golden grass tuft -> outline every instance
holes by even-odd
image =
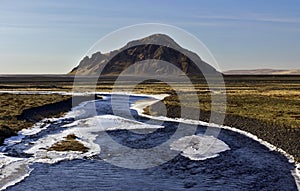
[[[82,143],[78,141],[76,135],[74,134],[70,134],[65,137],[65,140],[63,140],[59,142],[52,145],[48,150],[49,151],[78,151],[83,153],[88,152],[89,149],[82,144]]]

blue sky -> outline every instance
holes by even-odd
[[[1,74],[26,73],[66,73],[77,64],[91,46],[99,39],[105,35],[117,29],[130,25],[142,23],[161,23],[173,25],[181,28],[196,36],[206,45],[215,57],[221,70],[240,69],[273,68],[280,69],[300,69],[300,0],[290,0],[225,0],[187,1],[172,0],[158,1],[154,0],[148,1],[139,0],[135,1],[114,0],[106,1],[73,1],[13,0],[0,0],[0,60]]]

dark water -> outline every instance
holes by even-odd
[[[69,191],[80,190],[198,190],[275,190],[288,191],[297,190],[294,178],[290,173],[294,168],[283,155],[269,149],[257,142],[249,138],[232,131],[226,130],[221,130],[218,138],[226,143],[232,149],[219,154],[221,156],[201,161],[192,161],[180,155],[167,162],[157,167],[141,170],[128,169],[114,166],[102,160],[100,156],[96,156],[92,159],[66,161],[54,164],[46,164],[36,163],[31,166],[34,169],[26,179],[18,184],[7,189],[10,191],[45,190]],[[110,134],[115,140],[127,146],[131,146],[135,148],[145,148],[154,146],[166,140],[176,129],[178,123],[172,122],[164,122],[166,128],[158,130],[148,135],[143,135],[137,134],[124,130],[119,130],[111,131]],[[63,121],[56,124],[35,136],[38,138],[46,134],[57,133],[60,129],[60,125],[71,121]],[[112,113],[110,106],[110,99],[99,101],[102,105],[98,110],[98,114]],[[197,133],[203,133],[207,127],[198,126]],[[148,119],[136,116],[137,120],[145,122]],[[131,96],[130,102],[143,98]],[[188,128],[189,124],[183,124]],[[34,136],[27,139],[34,139]],[[27,142],[25,137],[23,142]],[[132,111],[135,116],[136,112]]]

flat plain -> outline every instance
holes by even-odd
[[[226,110],[224,124],[233,127],[249,132],[270,143],[286,151],[294,156],[299,162],[300,156],[300,76],[294,75],[228,75],[224,77],[226,89]],[[45,117],[59,116],[71,108],[70,101],[71,97],[57,94],[11,94],[5,91],[65,91],[70,92],[73,88],[73,83],[74,77],[66,75],[26,75],[18,76],[0,76],[1,105],[0,112],[0,141],[15,134],[20,130],[24,128],[29,128],[36,122]],[[204,79],[196,78],[192,80],[194,83],[193,91],[179,79],[167,84],[153,80],[146,81],[140,84],[133,89],[133,93],[162,94],[171,94],[163,100],[167,110],[168,117],[181,117],[180,112],[182,107],[187,107],[190,112],[200,109],[200,120],[209,121],[211,110],[211,92]],[[99,79],[95,90],[100,92],[121,91],[132,91],[128,86],[138,79],[134,79],[130,78],[122,83],[114,84],[116,77],[112,77],[106,76]],[[93,89],[92,84],[96,77],[81,77],[80,83],[81,89]],[[199,103],[189,102],[180,103],[178,96],[179,92],[187,101],[192,94],[196,93],[199,99]],[[153,105],[145,109],[145,112],[154,115],[159,115],[161,110],[159,106]],[[55,103],[59,103],[61,107],[52,107],[51,112],[43,112],[38,118],[35,111],[46,111]],[[173,91],[175,86],[178,91]]]

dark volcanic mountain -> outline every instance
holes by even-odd
[[[69,74],[75,75],[100,75],[100,70],[102,75],[118,75],[127,68],[126,74],[129,75],[166,75],[164,74],[173,75],[178,75],[182,74],[181,70],[187,75],[202,75],[202,72],[209,74],[219,73],[214,68],[205,62],[196,54],[179,46],[173,39],[166,35],[162,34],[155,34],[144,38],[130,42],[122,48],[103,54],[99,52],[94,53],[91,57],[87,56],[80,61],[79,65],[72,70]],[[176,67],[171,67],[168,63],[172,63]],[[198,66],[200,66],[201,71],[200,71]]]

